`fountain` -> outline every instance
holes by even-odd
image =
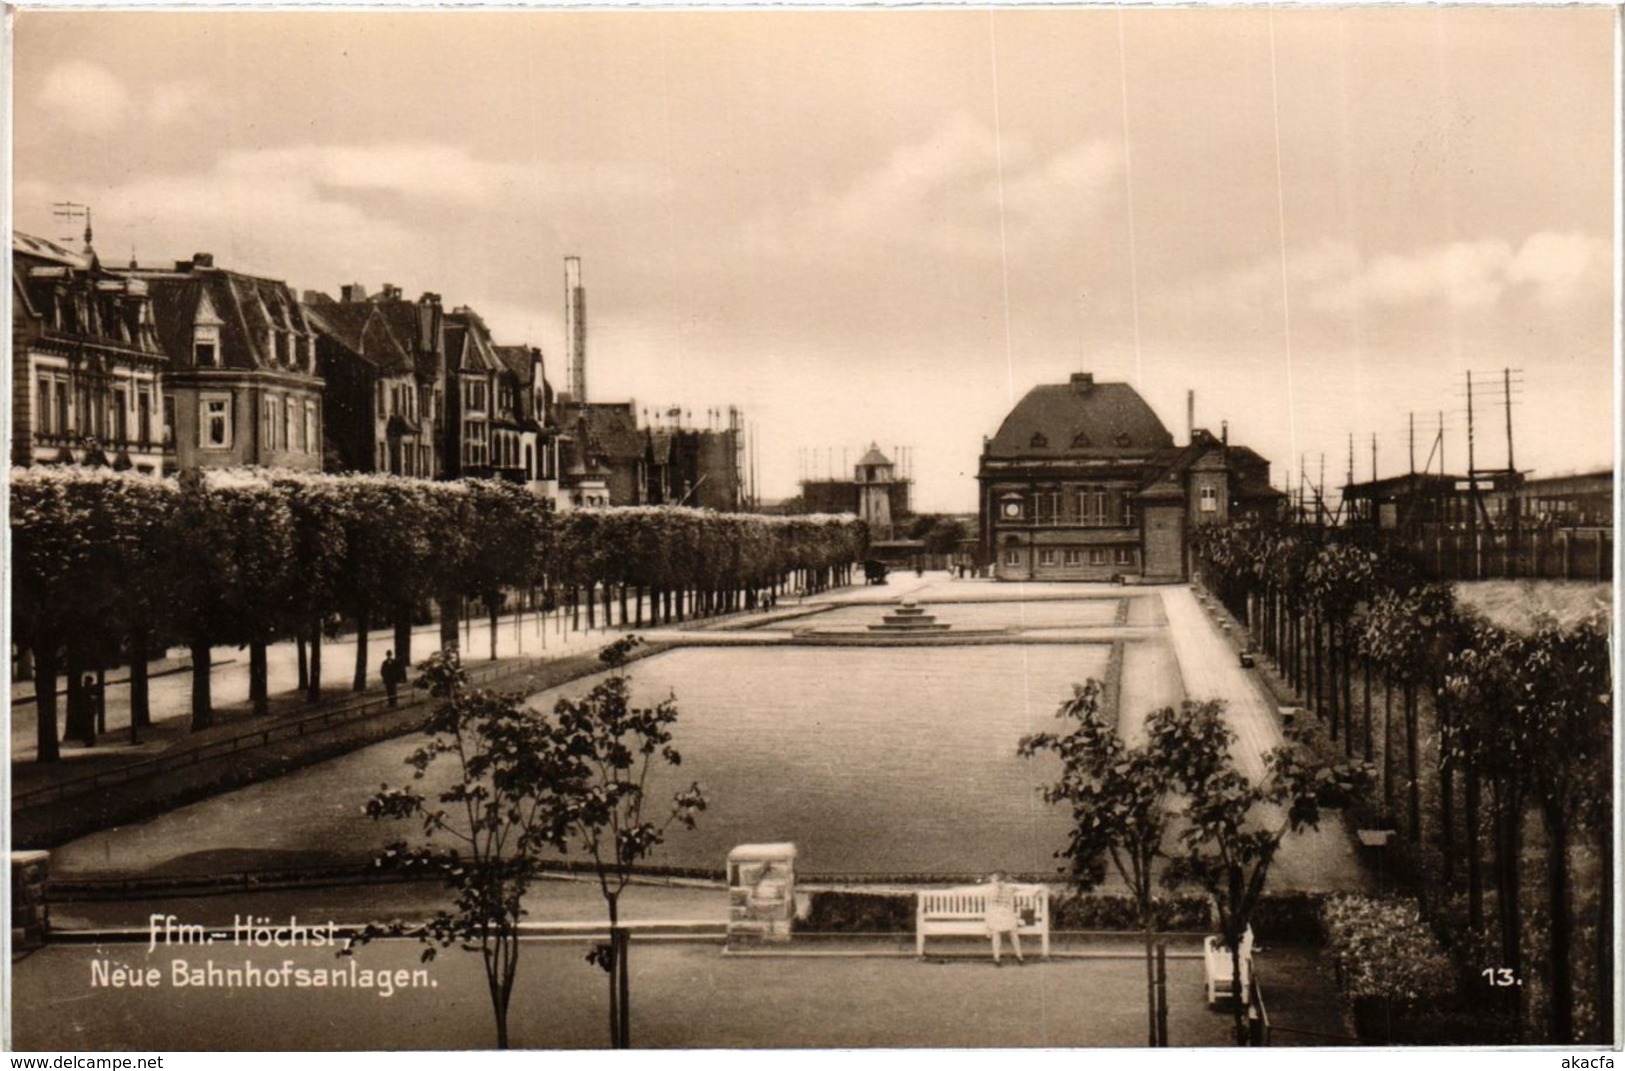
[[[872,632],[898,634],[920,635],[939,634],[952,629],[951,625],[938,623],[934,615],[929,614],[911,598],[905,598],[895,611],[883,615],[883,622],[879,624],[870,624],[866,627]]]

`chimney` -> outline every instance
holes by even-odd
[[[423,352],[439,352],[441,335],[442,313],[439,294],[426,292],[418,300],[418,324],[419,328],[418,349]]]
[[[1089,393],[1094,385],[1093,375],[1089,372],[1078,372],[1071,375],[1070,384],[1074,393],[1081,395]]]
[[[585,373],[586,347],[585,294],[581,279],[581,263],[579,257],[569,256],[565,258],[566,292],[566,320],[567,382],[569,392],[577,403],[585,404],[587,400]]]
[[[1228,420],[1221,420],[1221,444],[1227,446],[1228,444]]]
[[[364,286],[360,282],[341,285],[341,302],[346,303],[356,303],[366,300],[367,294]]]
[[[1194,408],[1195,404],[1194,399],[1194,389],[1187,390],[1187,443],[1194,443]]]
[[[214,259],[211,253],[204,252],[194,253],[192,260],[192,265],[196,267],[205,268],[214,268]]]
[[[379,297],[383,300],[389,301],[400,300],[402,295],[401,287],[386,282],[382,285]]]

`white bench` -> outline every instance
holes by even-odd
[[[1218,1000],[1232,998],[1233,963],[1230,949],[1223,942],[1221,937],[1211,935],[1204,938],[1204,958],[1207,1000],[1209,1007],[1214,1006]],[[1241,999],[1244,1008],[1248,1003],[1250,991],[1250,965],[1254,942],[1253,933],[1249,925],[1244,934],[1240,947]]]
[[[942,889],[921,890],[917,895],[917,916],[916,923],[917,955],[924,957],[926,936],[989,936],[986,920],[988,885],[974,885]],[[1046,885],[1013,885],[1017,922],[1015,933],[1019,936],[1038,935],[1041,955],[1048,959],[1050,948],[1049,917],[1049,891]]]

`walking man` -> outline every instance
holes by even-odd
[[[381,676],[385,687],[388,700],[388,707],[392,709],[396,708],[398,703],[397,692],[399,680],[404,676],[395,658],[392,650],[388,650],[381,666]]]

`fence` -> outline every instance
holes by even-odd
[[[1414,533],[1386,532],[1360,532],[1372,543],[1392,552],[1409,556],[1435,580],[1465,580],[1513,578],[1557,579],[1610,582],[1614,573],[1614,534],[1611,528],[1497,528],[1470,533],[1461,529],[1426,529]]]
[[[264,747],[275,741],[296,738],[360,721],[389,708],[386,695],[338,703],[316,713],[188,747],[178,753],[162,755],[76,778],[68,779],[14,794],[12,806],[15,813],[65,798],[196,765],[207,759]],[[529,672],[543,663],[539,658],[517,663],[488,664],[467,670],[472,684],[482,684]],[[414,684],[408,695],[401,696],[403,706],[410,706],[421,698]]]

